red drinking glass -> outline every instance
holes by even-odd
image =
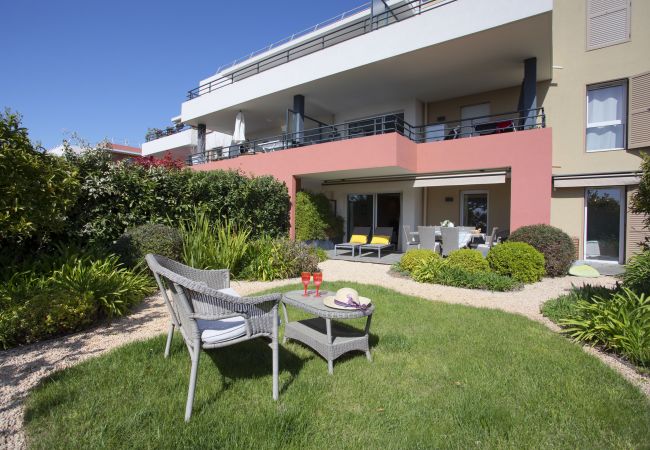
[[[303,296],[307,296],[307,288],[309,285],[311,277],[311,273],[309,272],[303,272],[302,271],[301,276],[302,283],[304,287],[304,292]]]
[[[316,297],[319,297],[319,289],[322,283],[322,272],[315,272],[314,274],[313,272],[313,277],[314,283],[316,287]]]

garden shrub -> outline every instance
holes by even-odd
[[[575,259],[575,249],[571,237],[566,233],[560,229],[549,225],[541,224],[531,225],[520,227],[509,235],[509,242],[523,242],[528,243],[544,255],[546,275],[553,277],[566,275],[571,265]]]
[[[450,265],[447,263],[442,265],[435,274],[433,283],[456,287],[472,289],[481,289],[493,291],[510,291],[522,288],[523,284],[509,277],[486,271],[471,271],[458,266]]]
[[[310,247],[300,242],[287,239],[276,239],[266,236],[251,242],[245,267],[242,274],[244,279],[267,281],[278,279],[298,277],[302,271],[312,272],[317,271],[319,259],[317,253]]]
[[[119,256],[122,263],[129,267],[133,267],[145,263],[144,256],[149,253],[161,255],[177,261],[181,259],[183,250],[183,240],[178,230],[168,226],[160,224],[145,224],[128,230],[118,238],[113,247],[115,253]]]
[[[625,271],[622,277],[623,279],[623,286],[637,293],[643,293],[650,296],[650,250],[647,250],[632,257],[625,266]]]
[[[560,320],[560,324],[566,327],[566,331],[570,336],[579,341],[593,343],[622,354],[635,364],[650,369],[650,297],[643,294],[638,294],[627,288],[624,288],[610,297],[604,297],[597,296],[590,301],[584,300],[578,300],[573,318]]]
[[[547,301],[542,305],[541,312],[546,317],[557,323],[562,319],[573,318],[576,314],[576,306],[579,300],[583,300],[591,303],[596,297],[605,298],[609,298],[620,290],[621,286],[617,283],[615,287],[597,286],[586,284],[582,286],[573,286],[569,293]]]
[[[411,273],[412,278],[416,281],[424,283],[436,283],[438,279],[438,273],[445,263],[443,258],[438,255],[438,257],[426,257],[413,266]]]
[[[498,274],[510,277],[517,281],[524,283],[532,283],[541,280],[545,273],[545,260],[543,254],[538,251],[529,244],[521,242],[506,242],[495,246],[490,250],[487,256],[487,260],[491,269]]]
[[[456,267],[464,270],[468,272],[486,272],[490,270],[488,262],[479,251],[468,249],[461,249],[450,252],[446,259],[446,264],[451,267]]]
[[[135,272],[121,266],[116,255],[96,260],[83,257],[73,256],[56,270],[48,275],[36,275],[32,273],[17,273],[0,286],[0,347],[7,348],[15,345],[34,342],[85,328],[101,318],[108,318],[125,314],[131,306],[139,302],[153,290],[151,279],[140,272]]]
[[[228,269],[235,278],[239,275],[249,246],[249,238],[251,234],[251,228],[244,226],[237,226],[233,221],[226,219],[211,220],[206,210],[196,208],[191,217],[181,223],[180,233],[183,241],[182,255],[185,263],[197,269]]]
[[[433,250],[427,249],[411,249],[406,252],[401,258],[397,266],[398,270],[400,270],[408,273],[412,273],[415,268],[422,263],[430,259],[435,259],[440,260],[441,256]]]
[[[301,241],[330,239],[335,241],[340,239],[343,235],[343,219],[332,213],[329,199],[323,193],[312,193],[305,191],[296,192],[296,215],[295,219],[296,239]]]

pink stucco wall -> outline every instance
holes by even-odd
[[[527,131],[446,141],[417,144],[395,133],[321,144],[264,154],[245,156],[193,166],[193,170],[239,170],[250,175],[272,175],[286,183],[293,203],[297,186],[297,178],[304,175],[340,171],[358,170],[358,176],[364,176],[363,170],[382,167],[393,168],[402,173],[425,173],[504,168],[511,168],[511,229],[528,224],[550,222],[551,185],[552,167],[552,129],[539,129]],[[292,207],[291,216],[291,227],[293,236],[294,211]]]

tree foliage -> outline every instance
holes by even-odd
[[[634,213],[642,214],[646,214],[645,223],[645,227],[650,230],[650,155],[646,154],[642,154],[643,161],[641,167],[641,177],[637,192],[633,196],[631,204],[631,208]],[[650,243],[646,241],[646,248],[650,250]]]
[[[74,168],[63,160],[45,153],[41,149],[34,146],[30,140],[26,128],[21,127],[21,117],[6,110],[4,114],[0,113],[0,189],[0,241],[7,245],[20,243],[30,239],[41,241],[47,240],[50,234],[62,230],[66,220],[66,214],[74,203],[79,189],[79,185]]]
[[[324,194],[301,191],[296,194],[296,239],[301,241],[312,240],[327,239],[336,240],[343,236],[343,219],[331,212],[330,201]]]

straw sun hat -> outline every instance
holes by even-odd
[[[356,309],[365,309],[371,302],[371,300],[365,297],[361,297],[356,290],[349,288],[340,288],[334,296],[327,296],[323,299],[323,303],[327,306],[332,308],[345,310]]]

